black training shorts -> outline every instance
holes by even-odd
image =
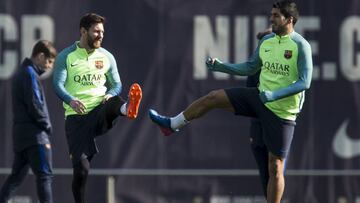
[[[224,89],[232,105],[235,110],[235,114],[245,116],[251,117],[258,118],[261,123],[263,129],[262,138],[263,143],[266,145],[270,152],[285,159],[290,149],[291,144],[296,123],[295,121],[282,119],[276,115],[264,105],[260,99],[259,94],[259,90],[256,88],[248,88],[240,87],[238,88],[234,88]]]
[[[70,115],[66,117],[65,128],[70,157],[74,165],[83,158],[91,157],[95,154],[98,153],[98,149],[95,138],[106,133],[112,126],[112,123],[115,118],[120,115],[120,107],[124,102],[120,97],[116,96],[110,98],[105,104],[101,104],[95,108],[87,114],[83,115]]]

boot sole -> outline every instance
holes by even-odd
[[[142,97],[142,91],[140,85],[137,83],[135,83],[131,85],[128,96],[128,102],[127,117],[131,119],[135,119],[137,117],[140,104]]]

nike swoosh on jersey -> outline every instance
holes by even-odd
[[[83,60],[76,60],[69,65],[72,67],[77,66],[85,63]]]
[[[350,137],[347,133],[347,128],[349,121],[347,118],[340,126],[336,133],[335,134],[332,145],[333,150],[336,155],[341,158],[348,159],[355,157],[360,155],[360,139],[354,139]]]

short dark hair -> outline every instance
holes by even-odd
[[[57,52],[54,46],[51,41],[45,40],[39,40],[34,46],[32,52],[32,57],[34,57],[38,55],[39,53],[43,53],[44,54],[46,58],[55,58],[57,54]]]
[[[293,25],[295,25],[299,17],[299,14],[296,3],[290,0],[281,0],[283,1],[279,1],[273,4],[273,8],[276,8],[280,10],[280,11],[286,18],[293,17]]]
[[[93,24],[100,23],[105,23],[105,17],[99,15],[95,13],[87,13],[81,18],[80,23],[80,28],[84,27],[87,31]]]

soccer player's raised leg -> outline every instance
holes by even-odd
[[[150,119],[159,126],[163,134],[167,136],[178,130],[189,122],[194,119],[200,118],[208,112],[213,109],[218,108],[234,112],[234,109],[225,92],[222,88],[221,90],[216,90],[212,91],[208,94],[196,100],[191,104],[182,112],[176,116],[172,117],[168,117],[158,114],[155,110],[149,109],[149,115]]]

